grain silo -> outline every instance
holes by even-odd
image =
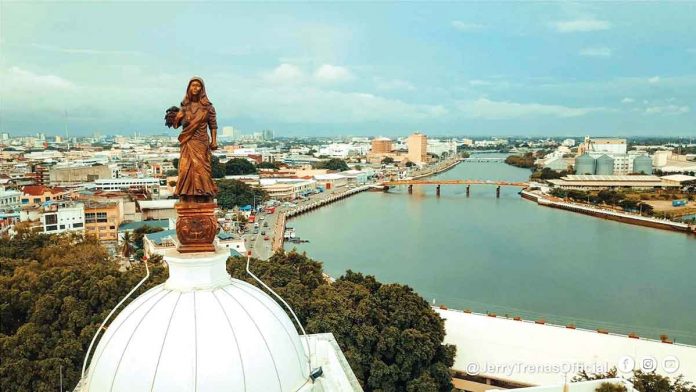
[[[591,174],[589,175],[595,174],[596,168],[596,160],[587,153],[585,153],[575,159],[575,174],[580,175]]]
[[[634,158],[633,163],[633,173],[651,175],[653,170],[652,163],[652,159],[647,155],[641,155]]]
[[[614,171],[614,159],[605,154],[601,156],[596,159],[596,168],[595,175],[613,175]]]

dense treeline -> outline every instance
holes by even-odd
[[[291,252],[274,254],[269,261],[252,265],[254,273],[276,290],[293,308],[309,333],[332,332],[340,345],[352,369],[366,391],[451,391],[451,378],[449,370],[453,363],[455,352],[455,346],[441,344],[445,336],[444,322],[430,307],[427,302],[407,286],[396,284],[382,284],[372,277],[349,271],[332,284],[328,284],[323,277],[321,263],[312,260],[301,254]],[[245,279],[250,283],[256,283],[244,275],[244,260],[237,258],[230,261],[228,268],[232,276]]]
[[[529,152],[522,155],[511,155],[505,158],[505,163],[522,168],[535,168],[535,158],[533,153]]]
[[[313,164],[314,169],[324,169],[336,171],[344,171],[349,170],[349,167],[345,161],[341,159],[337,158],[333,158],[326,161],[323,161]]]
[[[145,274],[143,266],[137,265],[127,272],[119,272],[116,263],[110,261],[104,248],[94,239],[72,234],[47,236],[21,232],[11,240],[0,238],[0,350],[2,357],[0,364],[0,391],[58,391],[61,371],[64,388],[71,389],[79,379],[84,354],[98,326],[106,315],[120,300]],[[162,266],[153,266],[151,280],[145,283],[136,295],[162,281],[165,275]]]
[[[682,374],[673,378],[663,376],[655,373],[655,371],[649,372],[644,372],[636,369],[628,379],[636,390],[640,392],[696,392],[696,388],[692,383],[685,381]],[[605,373],[590,374],[584,371],[577,374],[571,381],[576,382],[615,378],[619,377],[616,368],[613,368]],[[615,384],[603,383],[595,390],[599,392],[626,392],[626,388]]]
[[[258,205],[268,199],[268,193],[259,187],[253,187],[239,180],[218,180],[217,183],[218,189],[217,202],[220,207],[227,209],[231,209],[237,206],[254,205],[254,204]]]
[[[56,391],[62,370],[64,388],[72,388],[79,379],[84,354],[98,326],[111,309],[145,274],[143,264],[137,264],[125,272],[119,272],[116,263],[109,259],[104,249],[96,240],[75,235],[46,236],[21,232],[12,239],[0,239],[0,349],[3,355],[0,364],[0,391]],[[350,272],[330,285],[323,277],[321,264],[295,252],[275,254],[269,262],[254,262],[253,270],[292,305],[309,333],[332,332],[336,337],[352,368],[366,391],[451,391],[450,373],[455,351],[453,346],[443,345],[444,323],[423,299],[406,286],[395,284],[381,284],[372,277]],[[151,277],[133,297],[166,280],[166,270],[160,265],[151,265]],[[243,259],[228,260],[228,269],[233,277],[247,280]]]

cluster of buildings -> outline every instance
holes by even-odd
[[[4,132],[0,137],[0,232],[6,232],[19,222],[27,222],[34,230],[50,233],[80,231],[92,234],[106,243],[115,243],[134,222],[150,222],[168,230],[176,216],[173,194],[177,179],[176,168],[179,152],[176,135],[135,136],[49,137],[42,133],[32,136],[12,137]],[[244,159],[255,165],[267,162],[275,165],[278,169],[259,169],[257,174],[226,176],[262,188],[275,200],[292,201],[316,193],[352,188],[363,185],[373,178],[388,176],[406,176],[411,166],[419,167],[436,160],[456,154],[458,146],[472,141],[428,139],[425,134],[417,132],[405,138],[353,138],[338,140],[310,139],[306,141],[288,140],[274,140],[273,131],[267,130],[246,136],[233,127],[223,127],[219,139],[220,148],[214,152],[214,158],[223,164],[232,159]],[[350,170],[340,172],[317,168],[318,164],[332,158],[341,158],[352,166]],[[167,233],[158,236],[149,248],[156,253],[157,247],[167,247]],[[393,158],[388,165],[383,163],[385,157]]]
[[[696,181],[696,177],[685,174],[669,174],[673,173],[691,173],[696,171],[696,156],[675,154],[671,149],[667,149],[663,146],[652,146],[653,153],[651,157],[648,146],[637,146],[629,151],[627,139],[613,138],[591,138],[587,136],[576,148],[574,139],[566,139],[555,150],[538,161],[539,166],[560,172],[565,171],[576,173],[548,181],[554,186],[566,189],[588,189],[627,188],[639,189],[676,188],[693,185]],[[659,176],[653,175],[656,171],[668,175]]]

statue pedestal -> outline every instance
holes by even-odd
[[[176,230],[178,241],[180,245],[177,249],[180,253],[206,252],[215,252],[215,248],[213,244],[218,227],[214,212],[217,205],[213,203],[178,202],[174,205],[178,216],[176,223]]]

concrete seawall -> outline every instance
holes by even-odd
[[[307,205],[297,207],[289,211],[281,213],[277,221],[273,241],[273,251],[283,248],[284,238],[284,231],[287,220],[291,218],[313,210],[323,206],[346,198],[356,194],[370,189],[372,185],[363,185],[331,196],[320,200],[315,201]]]
[[[675,222],[669,220],[642,216],[623,212],[599,208],[573,203],[552,200],[531,192],[524,190],[520,192],[522,198],[533,201],[542,206],[561,209],[610,220],[631,224],[667,230],[696,234],[696,229],[685,223]]]

